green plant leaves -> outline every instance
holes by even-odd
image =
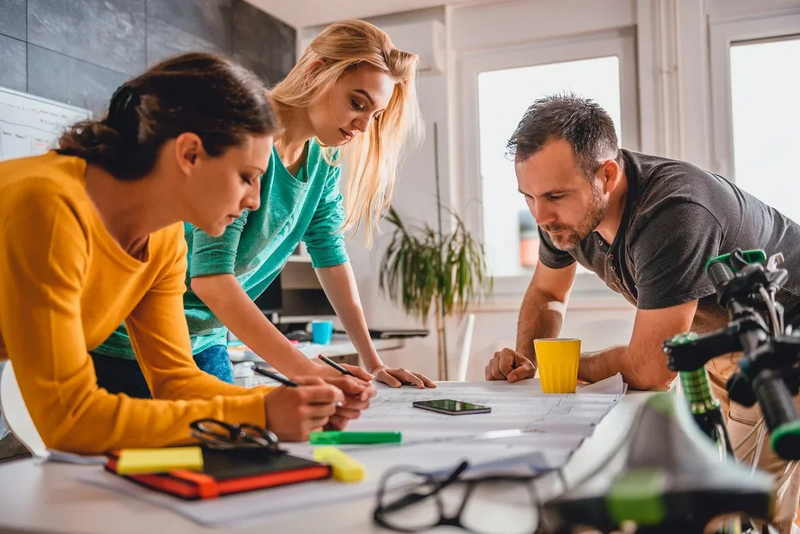
[[[456,213],[448,209],[456,224],[453,232],[439,237],[436,231],[427,224],[421,227],[407,226],[394,209],[390,208],[385,220],[394,226],[389,245],[381,262],[379,273],[379,287],[394,302],[400,304],[407,313],[426,321],[435,300],[441,303],[443,316],[448,316],[456,312],[463,314],[469,306],[491,292],[494,281],[488,272],[483,245],[474,239]]]

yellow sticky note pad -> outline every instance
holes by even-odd
[[[358,482],[364,479],[365,473],[365,467],[340,450],[334,447],[321,447],[314,450],[314,460],[321,463],[329,464],[332,468],[334,478],[343,482]]]
[[[195,446],[189,447],[164,448],[156,449],[124,449],[120,451],[116,472],[122,474],[159,473],[179,469],[185,469],[201,471],[204,466],[202,448]]]

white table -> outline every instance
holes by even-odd
[[[75,481],[83,466],[49,463],[28,459],[0,465],[0,533],[91,533],[106,534],[133,533],[208,534],[227,532],[242,534],[262,534],[266,532],[362,533],[367,532],[388,532],[372,523],[373,498],[366,498],[343,505],[313,508],[301,514],[294,513],[273,517],[264,517],[249,526],[223,529],[208,529],[169,511],[99,488]],[[622,432],[628,428],[638,408],[649,395],[645,394],[629,394],[602,420],[591,437],[585,440],[566,465],[565,473],[568,483],[572,483],[603,461],[607,454],[615,449]],[[553,485],[550,489],[538,486],[544,495],[558,489],[553,476]],[[492,508],[487,505],[486,514],[492,514]],[[504,517],[500,516],[496,520],[501,523]],[[449,532],[446,528],[436,532]]]

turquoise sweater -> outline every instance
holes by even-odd
[[[185,223],[185,236],[189,249],[184,308],[192,340],[193,353],[196,354],[214,345],[226,344],[227,329],[213,313],[191,290],[191,278],[210,275],[233,274],[251,299],[257,298],[277,276],[301,240],[305,242],[314,268],[339,265],[348,262],[343,235],[339,231],[344,219],[342,196],[339,190],[340,166],[331,167],[324,159],[317,143],[310,141],[306,162],[295,178],[287,171],[274,148],[267,173],[262,176],[261,208],[252,212],[246,212],[229,226],[221,237],[212,237],[190,224]],[[136,359],[123,324],[106,342],[93,351],[107,355]]]

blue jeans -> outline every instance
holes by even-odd
[[[226,345],[214,345],[193,356],[195,361],[201,370],[216,377],[222,381],[232,384],[234,383],[234,379],[232,366]]]
[[[123,393],[135,398],[153,398],[137,361],[94,353],[90,353],[94,363],[99,387],[105,388],[110,393],[118,394]],[[201,370],[216,377],[225,382],[234,383],[233,372],[226,345],[215,345],[195,355],[194,359]]]

